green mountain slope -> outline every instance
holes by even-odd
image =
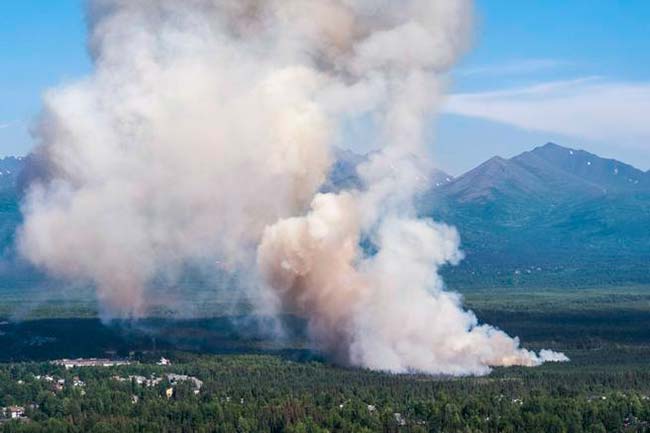
[[[548,144],[508,160],[493,159],[460,177],[450,184],[430,191],[419,202],[420,212],[455,225],[460,231],[467,257],[459,268],[447,271],[452,284],[469,285],[490,283],[499,284],[555,284],[650,283],[650,190],[646,173],[617,161],[603,159],[589,153]]]
[[[460,266],[444,270],[449,284],[456,288],[475,286],[554,286],[650,283],[650,174],[615,160],[601,158],[589,153],[549,143],[510,159],[495,157],[456,179],[432,167],[426,181],[430,185],[417,199],[419,214],[455,225],[461,235],[466,258]],[[29,160],[6,158],[0,161],[0,286],[28,285],[40,278],[35,270],[18,260],[12,247],[16,229],[21,221],[19,206],[19,185],[27,176],[21,176],[21,172],[30,173]],[[355,168],[368,158],[346,151],[339,151],[329,180],[323,189],[329,191],[352,187],[364,188]]]

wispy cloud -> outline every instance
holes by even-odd
[[[588,77],[574,80],[547,82],[519,88],[473,93],[455,94],[450,97],[445,107],[445,112],[466,116],[480,118],[512,125],[523,129],[550,132],[573,136],[636,146],[650,146],[650,123],[647,118],[650,111],[650,82],[619,82],[609,81],[596,77]]]
[[[0,122],[0,130],[3,129],[9,128],[9,127],[13,125],[10,123],[4,123]]]
[[[528,74],[553,70],[569,65],[570,63],[562,60],[552,59],[519,59],[497,64],[486,65],[461,69],[456,72],[462,76],[503,76]]]

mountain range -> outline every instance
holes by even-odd
[[[549,143],[509,159],[494,157],[464,174],[454,177],[436,168],[428,167],[424,186],[416,201],[418,214],[454,225],[459,230],[466,258],[460,266],[442,270],[448,284],[457,288],[473,286],[580,286],[606,284],[629,284],[650,283],[650,173],[613,159],[606,159],[584,151]],[[19,205],[21,172],[30,172],[30,158],[0,158],[0,240],[8,251],[15,229],[20,221]],[[369,158],[346,150],[337,150],[334,164],[324,191],[364,187],[356,168]]]
[[[16,228],[20,221],[18,183],[18,179],[25,165],[23,158],[7,157],[0,160],[0,248],[5,249],[10,245]]]
[[[460,266],[444,270],[447,282],[458,287],[492,285],[562,285],[634,284],[650,282],[650,174],[617,160],[603,158],[588,152],[548,143],[509,159],[496,156],[456,178],[437,170],[429,177],[433,179],[419,196],[416,203],[419,214],[453,225],[459,230],[466,257]],[[347,174],[337,173],[337,178],[344,178],[348,184],[360,184],[360,180],[355,179],[356,170],[349,170]]]

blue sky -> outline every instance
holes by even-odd
[[[650,29],[650,0],[478,0],[476,30],[474,47],[454,72],[454,83],[449,103],[440,121],[433,146],[440,165],[456,174],[495,154],[507,157],[548,141],[585,149],[605,156],[617,158],[646,170],[650,168]]]
[[[2,0],[0,4],[0,155],[24,154],[29,151],[33,143],[29,133],[34,118],[40,110],[42,93],[49,88],[82,76],[90,71],[90,63],[86,54],[85,37],[85,27],[82,4],[82,0]]]
[[[650,0],[477,0],[476,28],[473,47],[452,74],[451,94],[437,123],[432,123],[431,144],[439,166],[455,175],[496,154],[507,157],[549,141],[580,148],[623,160],[645,170],[650,169]],[[33,144],[29,129],[40,108],[41,95],[47,88],[72,80],[89,72],[91,67],[86,52],[82,0],[4,0],[0,5],[0,155],[25,154]]]

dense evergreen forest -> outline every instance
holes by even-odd
[[[0,367],[0,406],[20,405],[25,408],[25,419],[0,423],[1,432],[385,432],[591,432],[648,431],[650,416],[650,372],[642,365],[625,365],[608,369],[551,365],[537,369],[503,369],[483,378],[448,378],[394,375],[334,367],[320,362],[296,362],[278,357],[255,355],[207,355],[171,354],[173,365],[162,367],[143,357],[138,364],[110,368],[92,367],[67,370],[47,363],[8,364]],[[205,382],[198,392],[190,381],[172,385],[164,375],[171,372],[191,375]],[[650,350],[645,350],[637,356],[648,357]]]
[[[466,303],[477,312],[478,317],[522,338],[523,345],[536,350],[545,347],[565,352],[571,359],[570,363],[548,364],[538,368],[499,368],[486,377],[462,378],[388,374],[335,366],[310,350],[298,332],[291,341],[273,342],[249,332],[233,318],[177,319],[152,319],[137,323],[103,324],[95,318],[43,318],[44,310],[32,318],[0,320],[0,407],[25,410],[17,419],[0,421],[0,432],[112,432],[396,432],[548,432],[569,433],[650,431],[650,315],[647,308],[650,297],[643,286],[594,290],[525,292],[494,290],[466,292]],[[47,362],[53,359],[84,356],[129,358],[133,364],[115,367],[64,368]],[[171,382],[167,374],[187,375],[203,382],[199,390],[191,380]],[[156,365],[162,355],[170,359],[172,366]],[[63,313],[58,307],[47,314]]]

